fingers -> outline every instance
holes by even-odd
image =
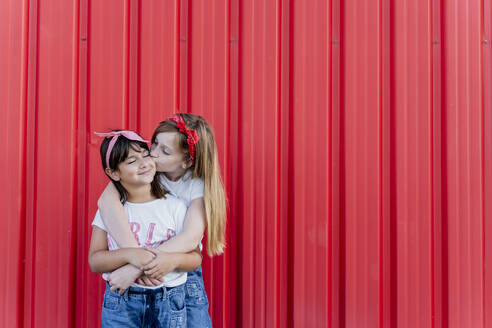
[[[154,274],[150,276],[151,278],[155,279],[159,279],[165,275],[160,272],[155,272]]]
[[[118,295],[119,293],[119,296],[121,296],[125,293],[126,289],[120,288],[119,291]]]
[[[157,266],[156,268],[155,268],[151,270],[145,271],[146,276],[156,279],[162,279],[163,276],[169,272],[169,271],[159,269]]]
[[[153,270],[151,273],[147,274],[150,277],[154,279],[161,279],[164,275],[161,270],[155,269],[157,270]]]
[[[156,273],[160,271],[158,267],[156,266],[148,270],[146,270],[144,271],[145,275],[149,276],[153,276]]]
[[[161,281],[154,278],[149,277],[149,278],[153,283],[156,287],[157,286],[161,284],[162,283]]]
[[[150,270],[156,267],[157,266],[157,262],[154,260],[152,261],[141,268],[142,271],[145,271]]]
[[[141,280],[143,280],[145,285],[148,286],[155,286],[152,281],[151,281],[149,277],[145,276],[141,278],[143,279]]]
[[[148,276],[154,279],[157,279],[163,276],[160,271],[156,271],[154,272]]]

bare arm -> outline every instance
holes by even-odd
[[[121,248],[130,247],[139,247],[139,246],[130,228],[123,205],[121,204],[118,191],[112,182],[110,182],[105,189],[98,200],[97,204],[100,211],[101,217],[105,225],[113,238]]]
[[[158,247],[159,250],[169,253],[174,252],[179,252],[183,253],[195,250],[203,235],[205,228],[205,218],[206,218],[204,202],[203,198],[198,198],[193,200],[187,210],[183,226],[183,230],[177,235],[167,241]]]
[[[176,262],[175,269],[183,271],[190,272],[196,270],[201,265],[202,259],[201,252],[198,246],[194,251],[186,253],[167,253],[172,255],[176,257],[175,264]]]
[[[156,255],[154,260],[142,268],[147,276],[151,278],[157,279],[170,272],[177,269],[188,272],[190,272],[198,268],[201,265],[202,257],[198,246],[194,251],[186,253],[170,253],[164,252],[158,249],[147,249]]]
[[[92,271],[96,273],[110,272],[127,264],[131,264],[137,267],[139,267],[153,259],[154,255],[150,252],[141,248],[127,248],[109,251],[107,245],[107,233],[103,230],[95,226],[93,229],[89,252],[89,264]]]
[[[138,243],[130,229],[124,208],[119,199],[119,194],[111,181],[101,195],[98,201],[98,205],[103,222],[112,236],[120,247],[138,247]],[[185,253],[194,250],[199,243],[203,235],[205,228],[205,210],[203,198],[197,198],[192,201],[187,211],[184,222],[183,229],[179,234],[161,245],[159,249],[166,252],[181,252]]]

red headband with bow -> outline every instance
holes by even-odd
[[[186,124],[181,116],[177,114],[176,114],[171,117],[168,119],[175,122],[179,131],[187,136],[187,142],[191,160],[193,165],[194,164],[196,148],[195,146],[197,143],[199,139],[198,135],[196,131],[197,130],[189,129],[186,125]]]

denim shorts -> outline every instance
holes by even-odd
[[[108,283],[106,283],[106,290],[104,296],[102,311],[102,327],[160,327],[170,327],[175,328],[182,327],[186,327],[185,285],[184,284],[174,287],[165,287],[152,290],[143,288],[131,287],[121,296],[115,291],[111,291]]]
[[[209,304],[204,285],[201,266],[197,270],[187,273],[187,280],[185,284],[185,294],[187,327],[211,328],[212,324],[210,316],[208,312]]]

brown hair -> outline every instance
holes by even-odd
[[[204,118],[198,115],[185,113],[179,113],[188,128],[196,131],[200,140],[196,145],[194,164],[191,168],[192,172],[192,178],[201,178],[204,182],[204,199],[206,215],[207,239],[207,252],[210,256],[223,254],[225,245],[226,205],[225,193],[220,173],[220,169],[218,159],[218,153],[213,131],[209,124]],[[187,142],[187,138],[184,133],[180,133],[175,122],[171,120],[167,120],[161,122],[156,128],[152,137],[152,143],[155,143],[156,138],[159,133],[168,132],[178,132],[179,140],[180,147],[184,154],[186,161],[191,160]]]

